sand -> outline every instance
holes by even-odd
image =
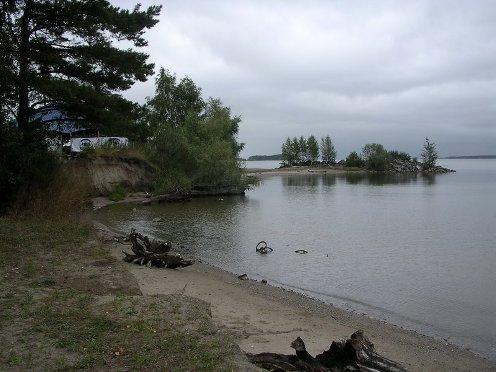
[[[251,280],[241,280],[235,275],[203,263],[196,263],[192,266],[177,270],[158,269],[128,264],[129,271],[135,276],[144,295],[180,293],[209,302],[213,319],[219,327],[233,334],[242,350],[253,353],[260,352],[294,353],[289,345],[298,335],[304,339],[311,354],[319,353],[328,348],[332,340],[347,338],[357,329],[362,329],[375,345],[378,352],[391,359],[398,361],[411,371],[496,371],[496,364],[450,344],[361,315],[342,310],[293,292]],[[122,258],[122,245],[110,244],[114,257]]]

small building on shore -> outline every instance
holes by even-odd
[[[86,147],[90,146],[95,147],[110,146],[115,147],[124,146],[128,146],[129,142],[128,138],[120,136],[102,136],[99,131],[92,128],[85,128],[83,120],[76,119],[67,115],[55,108],[49,107],[37,114],[35,119],[46,125],[49,133],[47,141],[52,149],[66,152],[72,154],[80,153]]]

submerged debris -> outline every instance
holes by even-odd
[[[308,252],[308,251],[301,249],[297,250],[295,250],[295,253],[302,254],[307,254]]]
[[[269,247],[265,241],[261,241],[257,244],[256,248],[256,252],[263,254],[266,254],[273,251],[274,250],[270,247]]]

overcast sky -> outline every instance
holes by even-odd
[[[451,1],[352,1],[294,1],[260,0],[244,1],[172,0],[164,2],[145,0],[142,5],[164,4],[159,24],[147,33],[149,44],[147,50],[157,69],[162,66],[182,76],[187,75],[203,88],[204,95],[218,97],[236,113],[242,116],[239,139],[247,144],[243,155],[280,153],[280,143],[288,136],[331,134],[340,158],[368,142],[380,142],[390,149],[399,149],[417,156],[426,135],[436,142],[442,155],[496,154],[496,2],[491,0]],[[140,102],[153,93],[153,78],[146,83],[136,85],[125,95]],[[132,7],[137,1],[116,1],[119,6]]]

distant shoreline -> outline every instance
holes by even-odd
[[[467,156],[451,156],[441,157],[439,158],[440,160],[445,159],[496,159],[496,155],[471,155]],[[270,156],[265,157],[267,158],[262,158],[252,159],[252,157],[244,160],[246,161],[278,161],[282,160],[278,158],[276,159],[271,159]]]
[[[439,159],[496,159],[496,155],[474,155],[472,156],[453,156],[443,157]]]
[[[282,155],[280,154],[276,154],[274,155],[254,155],[249,157],[244,161],[282,161]]]

